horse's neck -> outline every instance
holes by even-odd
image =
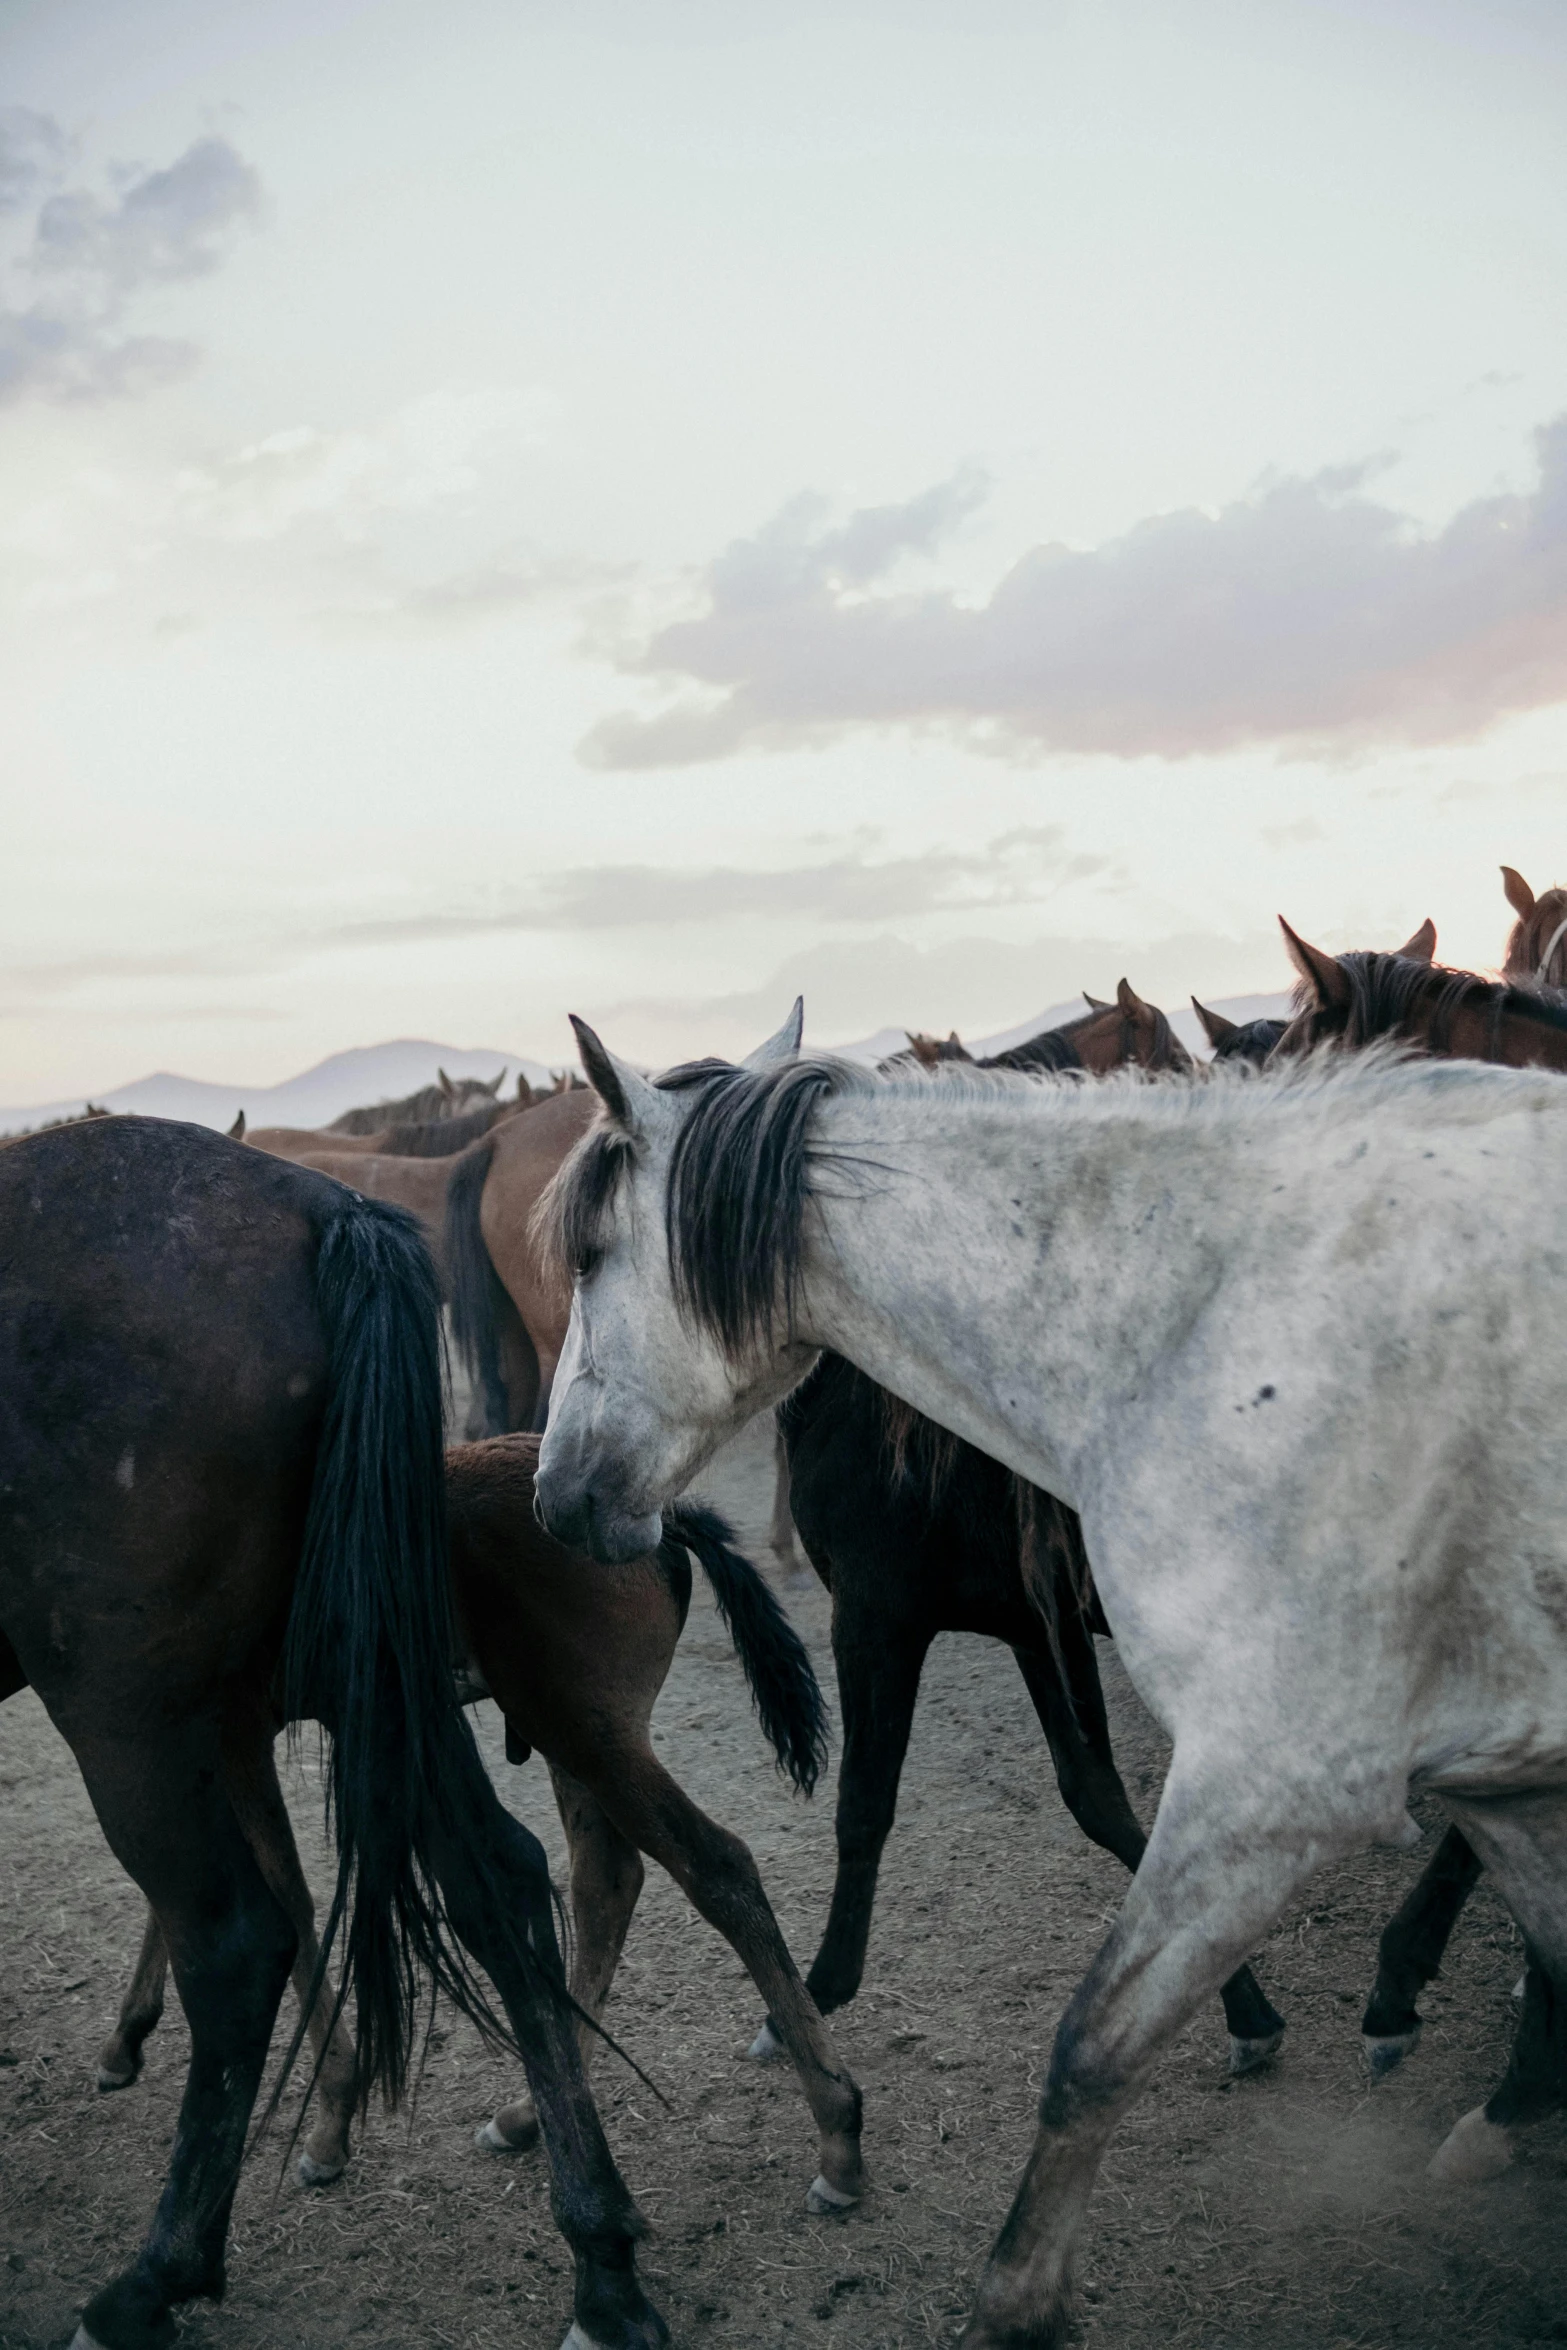
[[[1172,1218],[1169,1148],[1156,1149],[1146,1129],[1106,1121],[1007,1115],[1004,1108],[969,1104],[938,1120],[918,1100],[872,1108],[863,1096],[826,1107],[820,1141],[877,1170],[855,1181],[824,1177],[807,1254],[805,1290],[809,1333],[922,1412],[1069,1503],[1075,1502],[1117,1399],[1131,1393],[1204,1282],[1208,1251],[1193,1245],[1193,1222]]]

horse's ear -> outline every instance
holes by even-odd
[[[1228,1038],[1239,1033],[1239,1024],[1205,1006],[1193,995],[1190,1000],[1210,1045],[1216,1049]]]
[[[1147,1025],[1153,1020],[1152,1008],[1137,995],[1124,976],[1118,983],[1116,1003],[1123,1017]]]
[[[1428,964],[1433,961],[1437,942],[1437,931],[1429,916],[1402,946],[1396,950],[1398,957]]]
[[[1112,1005],[1106,1000],[1096,998],[1084,989],[1083,994],[1084,1001],[1092,1011],[1101,1012],[1112,1009]]]
[[[1314,1001],[1316,1010],[1347,1010],[1351,994],[1349,980],[1334,957],[1310,945],[1295,933],[1281,915],[1279,921],[1289,956]]]
[[[455,1098],[457,1089],[444,1070],[438,1067],[437,1076],[443,1097],[449,1101]]]
[[[1527,920],[1532,913],[1536,903],[1534,894],[1525,879],[1517,870],[1503,864],[1500,869],[1503,878],[1504,890],[1508,902],[1521,920]]]
[[[744,1058],[740,1066],[752,1071],[760,1071],[792,1061],[798,1055],[803,1031],[803,997],[797,997],[790,1013],[777,1032]]]
[[[246,1131],[246,1119],[244,1110],[240,1107],[235,1120],[227,1132],[227,1137],[236,1141],[243,1141]]]
[[[493,1099],[498,1098],[501,1085],[507,1072],[504,1064],[494,1080],[480,1088]]]
[[[666,1123],[673,1107],[669,1096],[661,1093],[639,1072],[610,1053],[593,1029],[575,1015],[569,1015],[588,1082],[597,1093],[614,1121],[632,1136],[639,1136]]]

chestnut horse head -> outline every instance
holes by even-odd
[[[1354,1049],[1392,1039],[1436,1056],[1483,1060],[1515,1067],[1534,1065],[1567,1070],[1567,998],[1435,965],[1428,955],[1352,953],[1335,957],[1303,940],[1281,920],[1286,946],[1300,976],[1295,993],[1295,1013],[1277,1050],[1282,1054],[1301,1053],[1328,1042]]]
[[[1567,887],[1555,885],[1536,896],[1517,869],[1501,866],[1505,895],[1517,918],[1508,938],[1502,970],[1503,978],[1515,984],[1567,988]]]
[[[980,1061],[979,1067],[1029,1071],[1069,1071],[1099,1076],[1121,1066],[1134,1066],[1152,1072],[1189,1071],[1192,1063],[1162,1010],[1139,997],[1124,977],[1111,1004],[1086,996],[1090,1010],[1069,1023],[1043,1031],[1019,1045]]]

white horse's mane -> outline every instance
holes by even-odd
[[[899,1069],[883,1075],[828,1052],[800,1056],[830,1077],[825,1098],[938,1100],[943,1111],[1013,1106],[1020,1121],[1044,1115],[1089,1124],[1145,1122],[1239,1126],[1280,1112],[1347,1118],[1382,1108],[1435,1122],[1480,1124],[1530,1108],[1567,1108],[1567,1085],[1560,1074],[1536,1069],[1509,1069],[1471,1061],[1426,1057],[1392,1042],[1349,1054],[1328,1043],[1310,1054],[1260,1069],[1242,1061],[1209,1062],[1198,1075],[1177,1071],[1151,1074],[1130,1065],[1090,1079],[1073,1072],[986,1071],[973,1064],[943,1064],[941,1071]]]

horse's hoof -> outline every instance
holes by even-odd
[[[84,2325],[79,2325],[70,2345],[70,2350],[103,2350],[103,2346],[96,2341],[87,2331]]]
[[[846,2192],[831,2185],[824,2176],[819,2174],[813,2181],[805,2199],[807,2211],[816,2216],[839,2216],[856,2206],[861,2199],[860,2194]]]
[[[1468,2112],[1454,2127],[1429,2164],[1427,2175],[1438,2183],[1460,2185],[1476,2184],[1499,2176],[1511,2164],[1512,2154],[1508,2130],[1487,2120],[1483,2105]]]
[[[306,2151],[299,2156],[298,2169],[301,2182],[305,2187],[315,2188],[330,2184],[343,2175],[347,2165],[347,2155],[324,2162]]]
[[[133,2085],[139,2076],[140,2066],[135,2064],[128,2069],[116,2069],[100,2064],[96,2074],[96,2086],[100,2093],[112,2093]]]
[[[1231,2076],[1238,2077],[1257,2071],[1268,2064],[1281,2046],[1284,2036],[1283,2025],[1276,2032],[1256,2038],[1242,2038],[1231,2035],[1229,2043],[1229,2069]]]
[[[1526,1974],[1519,1977],[1512,1988],[1511,1997],[1516,2003],[1522,2003],[1526,1997],[1527,1979]]]
[[[768,2018],[748,2049],[748,2059],[760,2063],[766,2063],[778,2060],[786,2056],[787,2052]]]
[[[503,2155],[527,2150],[536,2142],[539,2134],[536,2120],[519,2136],[508,2136],[498,2128],[495,2120],[491,2118],[474,2133],[474,2142],[476,2149],[486,2154]]]
[[[1405,2057],[1413,2052],[1420,2040],[1422,2027],[1418,2020],[1413,2028],[1403,2033],[1379,2036],[1363,2035],[1363,2046],[1366,2062],[1374,2080],[1384,2078],[1398,2067]]]

